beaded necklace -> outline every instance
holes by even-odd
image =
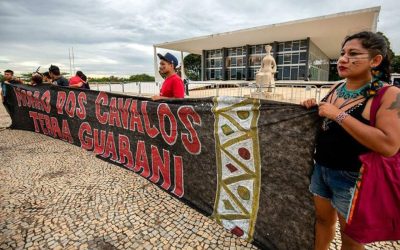
[[[343,98],[344,100],[353,99],[361,95],[367,98],[374,96],[381,87],[383,87],[383,82],[377,78],[374,77],[371,81],[371,82],[358,89],[354,90],[347,90],[346,85],[346,81],[343,85],[336,89],[336,94],[338,98]]]
[[[374,96],[381,87],[383,87],[383,82],[381,81],[377,78],[373,78],[371,82],[356,90],[347,90],[345,87],[346,83],[339,87],[335,90],[336,94],[336,98],[333,102],[334,104],[336,102],[337,98],[342,98],[346,101],[338,108],[340,109],[350,104],[365,98],[367,99]],[[322,128],[326,132],[329,128],[329,124],[333,122],[333,121],[327,118],[326,117],[323,121]],[[346,110],[345,113],[350,113],[353,109],[352,107],[350,110]],[[330,102],[331,103],[332,103],[332,97]],[[356,98],[360,96],[362,98]]]
[[[339,98],[343,98],[344,100],[353,99],[361,95],[364,95],[365,90],[368,88],[369,88],[370,84],[366,84],[360,88],[355,90],[349,90],[346,88],[347,82],[343,84],[343,85],[336,89],[336,96]]]

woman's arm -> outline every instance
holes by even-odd
[[[79,84],[69,85],[69,87],[74,88],[81,88],[84,84],[84,83],[82,80],[81,82],[77,83]]]
[[[376,116],[376,127],[369,126],[350,116],[347,116],[343,121],[341,125],[347,132],[361,144],[382,155],[387,157],[392,156],[398,152],[400,147],[400,89],[392,87],[387,90],[382,99],[382,102]],[[343,111],[328,103],[321,103],[319,110],[319,114],[332,120],[333,120]]]

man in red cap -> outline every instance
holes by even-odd
[[[182,80],[176,73],[175,69],[178,65],[178,61],[176,57],[169,53],[164,54],[166,55],[157,54],[160,59],[160,64],[159,69],[160,73],[166,76],[165,80],[162,86],[160,91],[160,95],[152,96],[152,100],[168,99],[173,98],[184,98],[184,85]]]

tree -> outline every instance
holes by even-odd
[[[194,54],[190,54],[186,56],[185,56],[184,60],[185,74],[187,77],[188,78],[191,80],[199,81],[201,78],[201,56],[199,55]]]
[[[391,59],[391,72],[398,73],[400,73],[400,55],[395,55],[391,48],[391,45],[389,39],[381,32],[376,32],[381,35],[382,35],[386,42],[388,46],[388,57],[390,61]]]
[[[4,77],[0,72],[0,82],[3,82],[4,81]]]
[[[128,81],[137,82],[154,82],[155,80],[156,79],[152,76],[145,74],[138,74],[134,75],[131,75],[128,80]]]
[[[115,79],[110,77],[102,77],[98,78],[94,77],[90,77],[88,78],[90,82],[105,83],[111,82],[115,82]]]
[[[392,72],[395,73],[400,73],[400,55],[395,55],[391,63],[392,68]]]
[[[30,82],[32,77],[32,73],[22,73],[20,78],[21,80]]]
[[[394,57],[395,56],[393,51],[392,51],[390,42],[388,38],[381,32],[378,32],[376,33],[382,35],[386,42],[388,47],[388,55],[389,59],[393,59]]]

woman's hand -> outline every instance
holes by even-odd
[[[301,101],[301,105],[307,108],[308,109],[310,109],[312,107],[317,106],[317,103],[315,98],[310,98],[312,99],[308,99],[302,102]]]
[[[335,120],[338,115],[343,111],[341,110],[332,104],[330,103],[324,102],[320,102],[319,107],[319,114],[321,117],[325,117],[332,120]]]

